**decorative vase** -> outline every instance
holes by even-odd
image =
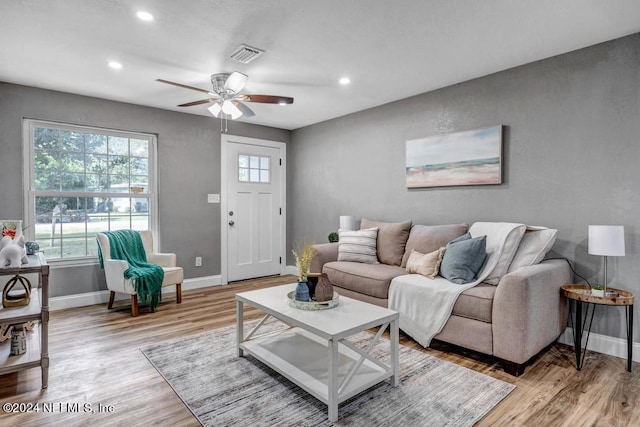
[[[318,282],[318,276],[314,276],[310,275],[307,278],[307,284],[309,291],[309,301],[315,300],[315,289]]]
[[[315,297],[317,302],[329,301],[333,299],[333,287],[328,277],[325,273],[322,273],[318,280],[318,282],[315,288]]]
[[[298,301],[303,301],[305,302],[309,301],[309,289],[307,283],[308,282],[299,281],[296,287],[295,292],[295,299]]]
[[[14,356],[19,355],[26,353],[26,332],[23,324],[19,324],[17,325],[13,325],[12,335],[11,338],[10,355]]]
[[[33,241],[29,241],[25,243],[25,247],[27,255],[34,255],[39,249],[39,245],[37,242]]]

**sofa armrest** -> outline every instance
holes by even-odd
[[[568,307],[566,299],[561,296],[561,286],[571,282],[571,270],[566,260],[551,260],[539,264],[524,268],[506,275],[498,283],[494,298],[492,314],[493,344],[493,352],[496,357],[519,364],[524,363],[558,338],[567,326]]]
[[[314,254],[310,265],[309,272],[314,273],[322,273],[322,269],[325,263],[337,261],[338,257],[338,243],[326,243],[322,244],[316,244],[312,245],[314,250]]]

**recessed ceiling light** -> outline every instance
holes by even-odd
[[[341,79],[340,77],[339,83],[342,85],[347,85],[351,82],[349,78],[347,77],[342,77]]]
[[[154,19],[153,15],[151,13],[144,11],[138,11],[136,14],[137,17],[141,20],[149,22],[149,21],[153,21]]]
[[[119,70],[123,68],[123,65],[120,63],[116,61],[109,61],[108,63],[109,67],[115,70]]]

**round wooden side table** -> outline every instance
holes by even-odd
[[[627,371],[632,372],[633,326],[633,313],[634,295],[628,291],[611,288],[607,290],[614,291],[619,295],[611,296],[599,296],[593,294],[590,286],[579,284],[566,284],[561,287],[562,295],[569,299],[569,315],[574,333],[574,345],[576,356],[577,369],[581,370],[583,364],[596,305],[611,306],[626,306],[627,334]],[[582,338],[588,318],[587,338],[583,352],[582,348]],[[572,300],[575,306],[575,321],[573,321],[571,304]],[[586,305],[586,311],[583,318],[583,309]],[[589,316],[589,308],[591,308],[591,313]]]

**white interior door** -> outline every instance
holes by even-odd
[[[284,236],[283,206],[284,196],[283,185],[284,175],[283,158],[284,144],[275,142],[225,135],[226,143],[226,191],[224,195],[223,211],[221,216],[226,233],[226,263],[227,282],[277,274],[281,274]]]

